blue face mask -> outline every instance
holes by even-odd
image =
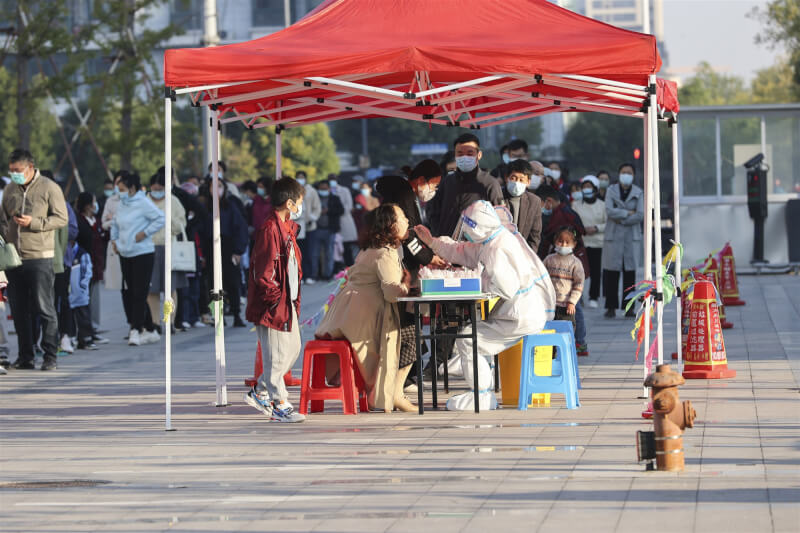
[[[95,201],[93,205],[95,215],[96,214],[99,212],[99,204]]]
[[[594,191],[591,189],[583,189],[582,192],[584,201],[585,200],[591,200],[594,196]]]
[[[319,190],[318,193],[320,197],[327,197],[330,195],[330,191],[328,190]]]
[[[552,209],[543,208],[542,210],[542,214],[545,216],[550,216],[552,213]]]
[[[111,197],[115,192],[115,190],[108,189],[104,189],[104,196],[107,198]]]
[[[266,196],[266,191],[264,188],[260,187],[258,187],[257,190],[257,195],[262,197]]]
[[[113,194],[119,195],[120,194],[120,190],[118,186],[115,185],[113,190]]]
[[[19,185],[24,185],[26,180],[25,176],[23,172],[10,172],[10,177],[13,182]]]
[[[152,198],[159,200],[164,198],[165,194],[165,191],[155,191],[151,190],[150,194]]]

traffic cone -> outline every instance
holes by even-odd
[[[722,297],[723,304],[727,306],[738,306],[745,305],[746,302],[739,298],[738,282],[736,273],[734,255],[729,241],[720,251],[718,255],[720,270],[720,286],[718,286]]]
[[[684,366],[683,377],[687,379],[708,379],[731,378],[736,376],[736,371],[728,368],[723,336],[719,318],[715,288],[710,281],[699,280],[694,283],[694,290],[690,310],[690,326],[687,341],[687,348],[684,354]]]
[[[715,258],[710,254],[705,272],[709,279],[717,290],[719,293],[720,283],[720,276],[719,265]],[[732,322],[727,321],[727,317],[724,304],[720,304],[719,307],[720,324],[723,329],[730,329],[735,326]]]
[[[686,286],[687,290],[681,294],[682,299],[681,320],[681,339],[682,353],[685,353],[687,344],[689,328],[690,328],[690,312],[692,291],[690,289],[691,285]],[[678,360],[678,356],[677,352],[673,352],[670,357],[674,360]]]
[[[263,372],[263,367],[261,346],[259,341],[257,348],[254,366],[254,374],[252,378],[246,378],[244,381],[245,385],[249,387],[254,387],[258,381]],[[302,383],[300,379],[293,378],[291,370],[283,376],[285,386],[298,386]]]

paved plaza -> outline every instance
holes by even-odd
[[[686,472],[679,474],[646,471],[636,462],[635,433],[653,426],[641,418],[642,363],[635,361],[630,319],[603,320],[601,310],[586,309],[591,356],[579,360],[583,384],[580,409],[566,410],[562,397],[554,396],[551,406],[522,412],[509,408],[478,414],[427,410],[424,416],[402,413],[343,416],[338,405],[297,425],[272,423],[242,401],[244,377],[252,374],[255,333],[227,328],[228,407],[215,407],[213,338],[211,327],[174,336],[173,432],[164,432],[164,357],[161,345],[126,347],[118,292],[103,292],[104,323],[113,342],[95,353],[82,351],[60,359],[58,372],[12,371],[0,378],[0,531],[368,531],[417,532],[421,531],[632,532],[800,532],[800,276],[739,277],[746,306],[727,309],[735,328],[724,332],[730,367],[739,372],[735,380],[691,380],[679,393],[697,409],[696,426],[685,433]],[[305,316],[318,310],[331,288],[319,285],[304,288]],[[667,331],[674,331],[675,312],[666,313]],[[670,334],[664,345],[670,353],[676,343]],[[299,404],[299,388],[293,387],[291,400]]]

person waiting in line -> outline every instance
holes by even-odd
[[[528,190],[536,194],[540,186],[546,184],[545,173],[545,167],[541,162],[533,160],[535,161],[530,161],[532,172],[529,185],[528,186]]]
[[[401,243],[408,235],[408,222],[401,208],[393,204],[384,204],[367,214],[365,229],[361,239],[361,251],[349,271],[347,282],[336,296],[316,331],[317,338],[344,338],[350,342],[361,374],[366,384],[370,409],[390,413],[394,409],[410,412],[416,409],[403,392],[406,378],[411,367],[410,361],[400,369],[401,336],[400,331],[401,326],[397,299],[408,294],[412,275],[403,268],[400,252]],[[329,372],[329,382],[338,378]]]
[[[121,264],[121,258],[110,243],[110,233],[112,222],[118,210],[121,200],[121,196],[119,184],[123,176],[128,173],[126,170],[119,170],[115,172],[113,179],[114,187],[114,192],[112,196],[106,200],[101,218],[101,227],[107,236],[106,243],[106,250],[104,280],[104,285],[106,289],[119,290],[127,324],[131,330],[130,306],[127,289],[122,279]]]
[[[344,249],[343,258],[346,266],[352,265],[359,250],[358,241],[358,234],[352,212],[354,207],[353,196],[348,188],[339,185],[337,176],[331,175],[328,181],[329,188],[332,196],[337,196],[342,204],[343,211],[339,218],[339,229],[336,233],[340,234]]]
[[[283,377],[292,367],[299,356],[302,345],[299,320],[301,298],[300,289],[302,256],[296,241],[296,236],[299,228],[295,222],[302,214],[303,208],[304,187],[294,179],[288,177],[278,180],[273,187],[271,197],[272,209],[266,220],[256,233],[255,242],[249,267],[248,291],[246,318],[255,324],[262,355],[263,371],[257,383],[245,396],[245,402],[277,422],[297,423],[305,420],[305,416],[297,412],[288,401],[288,396]]]
[[[442,177],[441,167],[433,159],[426,159],[417,164],[411,172],[408,182],[416,196],[416,201],[420,216],[420,223],[428,225],[427,207],[437,193]]]
[[[317,191],[320,202],[320,215],[316,222],[317,228],[309,238],[311,278],[329,280],[333,277],[334,255],[334,235],[340,231],[340,220],[344,212],[344,208],[338,195],[331,194],[330,184],[327,180],[317,183]],[[320,267],[320,252],[324,253],[324,261]]]
[[[220,218],[221,254],[223,286],[229,313],[233,316],[233,328],[247,327],[241,317],[242,275],[242,258],[247,248],[248,243],[247,224],[239,209],[236,205],[236,199],[231,195],[227,194],[228,189],[235,188],[226,182],[220,182],[219,189],[220,200],[219,204]]]
[[[598,180],[598,189],[597,194],[598,198],[604,201],[605,199],[607,190],[610,185],[610,175],[608,171],[601,169],[595,174]]]
[[[538,250],[542,229],[542,202],[538,196],[528,190],[533,173],[533,169],[530,163],[523,159],[516,159],[508,164],[504,195],[504,204],[512,214],[512,219],[518,231],[533,251]]]
[[[441,172],[443,177],[457,170],[457,166],[455,158],[455,152],[452,150],[448,150],[443,156],[439,164],[440,164]]]
[[[598,308],[598,300],[601,292],[602,276],[602,250],[607,217],[604,203],[598,200],[599,181],[596,176],[586,175],[581,182],[581,188],[582,196],[580,201],[574,201],[572,205],[573,210],[579,215],[586,231],[583,241],[585,245],[589,267],[588,277],[592,280],[589,292],[589,308]]]
[[[602,254],[603,281],[605,298],[606,318],[615,318],[617,308],[623,308],[627,294],[635,282],[635,276],[641,248],[642,234],[641,224],[644,218],[643,193],[642,189],[633,184],[635,172],[632,163],[622,163],[619,168],[619,182],[610,186],[607,191],[605,202],[607,221]],[[619,283],[622,274],[623,299],[619,298],[620,292]],[[635,316],[632,308],[625,316]]]
[[[71,245],[73,261],[70,271],[69,305],[72,311],[73,321],[70,325],[71,331],[78,338],[77,349],[90,350],[97,350],[98,348],[94,340],[94,332],[91,322],[90,299],[90,287],[93,272],[91,255],[76,242]]]
[[[136,172],[126,172],[117,183],[121,200],[111,224],[111,242],[115,252],[120,255],[123,282],[127,289],[131,327],[128,338],[128,344],[135,346],[158,341],[159,335],[147,312],[147,298],[150,288],[155,252],[152,236],[165,226],[165,215],[141,190],[141,180]]]
[[[206,258],[209,251],[204,249],[204,243],[210,241],[211,228],[208,213],[203,205],[198,199],[199,189],[194,183],[188,181],[173,189],[173,194],[177,196],[186,210],[186,217],[187,223],[185,231],[188,241],[195,243],[195,269],[186,273],[187,286],[182,289],[177,290],[178,302],[176,313],[176,324],[180,325],[180,329],[187,330],[192,327],[197,328],[203,328],[207,326],[201,319],[200,300],[207,292],[202,274],[204,270]]]
[[[379,200],[373,196],[371,185],[363,180],[360,176],[354,176],[352,186],[354,196],[354,206],[351,213],[356,224],[357,231],[360,234],[363,228],[366,214],[379,206],[380,204]]]
[[[493,205],[503,205],[503,194],[499,182],[487,171],[479,167],[479,162],[483,155],[478,138],[474,134],[466,133],[458,137],[454,142],[457,171],[444,177],[437,193],[431,202],[428,211],[431,232],[435,236],[454,236],[460,224],[460,213],[477,200],[487,200]]]
[[[585,278],[582,263],[573,253],[579,242],[579,236],[574,227],[562,227],[557,230],[555,236],[555,252],[547,256],[543,262],[548,271],[555,290],[556,297],[555,320],[568,320],[576,327],[576,310],[582,296],[584,282]],[[581,346],[577,351],[584,351],[588,356],[588,348]]]
[[[185,209],[176,195],[171,195],[171,216],[169,238],[165,226],[152,235],[154,247],[154,261],[152,275],[147,300],[151,318],[155,323],[162,315],[160,304],[160,299],[165,290],[165,242],[167,238],[173,239],[184,232],[186,227],[186,216]],[[165,183],[165,168],[161,167],[151,177],[148,197],[158,209],[165,212]],[[173,302],[177,302],[177,291],[184,288],[188,285],[185,272],[171,271],[171,294],[163,297],[171,297]],[[156,326],[156,332],[160,331],[160,326]]]
[[[481,287],[487,292],[500,296],[500,300],[486,319],[477,324],[479,401],[481,410],[496,409],[497,403],[492,387],[493,376],[488,359],[518,343],[522,337],[541,331],[547,320],[552,319],[553,288],[546,271],[531,258],[532,253],[517,236],[505,228],[494,207],[488,201],[478,201],[469,206],[462,214],[463,236],[470,242],[456,242],[448,238],[434,238],[428,229],[420,225],[415,230],[420,240],[446,261],[473,269],[483,266]],[[461,361],[463,373],[469,386],[473,388],[473,347],[471,338],[459,338],[455,344],[455,352]],[[449,398],[447,410],[470,410],[474,408],[474,395],[472,391]]]
[[[301,170],[296,173],[295,178],[298,183],[304,187],[305,192],[303,204],[304,208],[301,216],[296,222],[299,226],[297,241],[301,251],[303,264],[301,265],[304,273],[307,277],[304,277],[303,283],[311,285],[316,282],[312,277],[311,256],[310,248],[321,212],[320,198],[315,188],[307,182],[307,175],[305,171]]]
[[[105,259],[104,248],[105,236],[103,232],[97,215],[99,208],[97,201],[93,194],[85,191],[78,195],[76,206],[78,229],[77,244],[91,257],[92,271],[92,276],[89,287],[89,303],[91,314],[92,342],[96,344],[107,344],[109,340],[99,336],[95,324],[94,310],[100,308],[100,285],[103,279],[103,274],[105,266]]]
[[[507,151],[506,155],[503,159],[503,163],[499,165],[492,171],[492,175],[499,179],[504,184],[509,172],[508,165],[512,162],[518,160],[528,160],[528,143],[523,139],[514,139],[508,143],[505,147]]]

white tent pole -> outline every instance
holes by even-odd
[[[679,158],[679,137],[677,117],[673,116],[669,123],[671,127],[672,141],[673,190],[673,238],[676,243],[681,243],[680,226],[680,175],[681,177]],[[682,301],[685,296],[682,294],[676,297],[677,321],[677,340],[678,370],[682,372],[683,366],[682,339],[682,319],[681,315],[683,306]],[[679,253],[675,260],[675,280],[678,287],[680,287],[682,282],[682,261]]]
[[[643,119],[643,136],[644,174],[644,234],[643,238],[644,254],[643,266],[644,272],[644,280],[651,280],[652,220],[651,212],[652,182],[650,160],[650,140],[649,117],[650,109]],[[650,342],[650,331],[649,327],[650,317],[650,299],[646,298],[644,302],[644,320],[643,324],[644,330],[643,348],[644,356],[642,360],[644,377],[648,377],[648,369],[646,358]],[[648,392],[647,387],[643,387],[642,398],[648,398]]]
[[[282,133],[283,127],[279,124],[276,128],[275,142],[276,158],[276,167],[275,171],[276,181],[282,178]]]
[[[653,218],[655,266],[656,295],[657,307],[656,311],[657,329],[657,358],[658,364],[663,364],[663,277],[661,225],[660,176],[659,145],[658,140],[658,106],[656,90],[656,75],[650,75],[650,105],[648,113],[651,133],[650,138]]]
[[[216,379],[216,407],[222,407],[228,405],[225,369],[224,319],[223,314],[224,306],[222,288],[222,272],[220,214],[219,192],[223,189],[219,181],[219,115],[215,108],[211,114],[212,162],[212,203],[213,223],[212,227],[213,249],[213,287],[212,300],[214,308],[215,339]],[[232,295],[233,298],[239,295]]]
[[[165,145],[165,265],[164,281],[165,285],[165,312],[164,321],[165,343],[165,408],[166,412],[165,431],[172,431],[171,414],[171,405],[172,401],[171,392],[172,378],[171,365],[171,314],[172,310],[171,289],[171,271],[172,267],[171,254],[171,219],[172,183],[171,176],[172,172],[171,157],[172,128],[171,119],[171,106],[173,94],[168,86],[165,91],[164,110]]]

